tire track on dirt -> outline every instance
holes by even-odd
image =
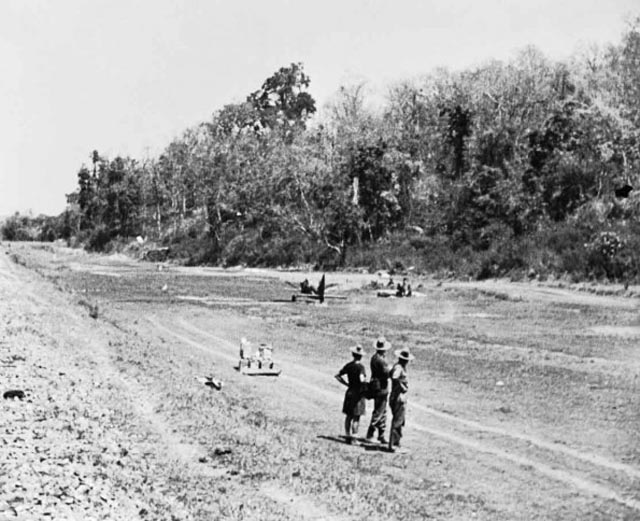
[[[2,278],[8,280],[11,284],[12,282],[14,283],[18,281],[18,278],[6,269],[2,269],[1,271],[0,269],[0,278]]]
[[[291,511],[305,520],[312,521],[344,521],[343,517],[331,514],[311,499],[294,493],[278,486],[273,483],[269,483],[260,489],[262,493],[271,499],[286,506]],[[147,316],[147,320],[159,330],[198,350],[235,364],[238,360],[238,357],[216,350],[179,333],[160,323],[154,318]],[[289,375],[280,375],[280,379],[295,384],[298,388],[302,387],[329,398],[333,399],[338,395],[333,392],[321,389],[314,385]],[[228,346],[232,349],[237,349],[236,345],[223,338],[213,335],[207,334],[218,342]]]
[[[592,465],[627,474],[631,478],[640,479],[640,469],[636,467],[595,454],[590,454],[550,441],[535,436],[496,426],[488,425],[473,420],[462,418],[446,412],[441,411],[412,400],[411,407],[419,410],[424,413],[450,422],[454,422],[477,431],[489,433],[527,443],[548,451],[559,453],[569,457]],[[576,360],[577,356],[555,353],[554,356],[559,358],[564,362],[560,364],[543,360],[539,364],[554,367],[565,367]],[[514,350],[528,354],[530,350],[522,347],[498,344],[491,344],[490,347],[501,349],[505,351]],[[347,334],[328,331],[322,331],[322,335],[331,336],[351,341],[359,337],[356,335]],[[629,362],[616,361],[601,359],[597,359],[601,364],[629,367]],[[428,346],[418,346],[417,349],[433,349],[433,347]],[[312,369],[307,369],[317,375],[326,375]],[[449,351],[452,356],[464,356],[459,353]],[[201,329],[201,334],[209,334]],[[636,364],[631,364],[634,368],[640,366]],[[444,317],[450,312],[445,311]],[[483,344],[484,348],[490,344]],[[439,353],[444,350],[438,349]]]
[[[229,474],[232,469],[226,466],[214,465],[203,465],[200,460],[208,456],[206,447],[198,443],[184,442],[179,433],[156,409],[158,404],[145,385],[133,376],[124,374],[112,362],[109,350],[104,342],[94,338],[89,338],[88,342],[70,341],[70,345],[85,345],[83,352],[86,357],[84,361],[92,366],[90,371],[100,375],[101,380],[108,380],[113,388],[119,390],[123,396],[135,396],[136,400],[127,400],[127,405],[146,433],[153,437],[153,446],[158,453],[163,453],[167,460],[180,464],[181,472],[199,477],[219,479]],[[75,324],[80,331],[87,325],[80,319],[76,309],[65,299],[54,294],[45,296],[37,293],[31,281],[21,275],[27,275],[27,271],[3,278],[3,268],[14,269],[9,262],[0,258],[0,289],[11,293],[11,298],[22,298],[21,302],[28,304],[30,313],[35,315],[51,308],[58,318],[57,324]],[[349,521],[345,517],[333,514],[312,498],[296,494],[270,481],[256,491],[283,508],[294,518],[306,521]],[[140,510],[139,505],[131,509],[131,517]],[[78,332],[74,332],[70,338],[75,341]],[[238,360],[229,355],[228,360]],[[123,498],[118,498],[122,505]],[[82,371],[88,371],[83,367]]]
[[[428,426],[413,421],[407,423],[411,428],[478,452],[495,456],[519,466],[530,468],[547,477],[567,484],[585,493],[619,503],[640,512],[640,501],[625,497],[616,491],[606,486],[524,456],[518,455],[451,431]],[[514,435],[509,431],[496,427],[487,426],[477,422],[453,416],[412,401],[410,406],[432,416],[472,428],[477,431],[484,431],[533,444],[552,452],[561,453],[592,464],[628,473],[634,476],[640,474],[635,468],[597,456],[593,456],[532,437],[520,434]],[[158,328],[191,346],[229,361],[237,361],[237,357],[212,349],[193,339],[175,331],[160,323],[154,318],[147,319]],[[318,385],[287,375],[280,375],[283,379],[337,401],[343,397],[340,393],[324,389]],[[182,319],[179,324],[193,333],[210,338],[235,350],[235,344],[223,338],[203,330],[192,324],[187,324]],[[293,363],[287,363],[297,371],[320,376],[324,379],[328,376],[315,370]]]
[[[286,505],[289,510],[294,512],[303,519],[307,521],[344,521],[343,517],[328,513],[326,510],[311,500],[281,488],[272,483],[268,483],[261,487],[261,492],[271,499],[281,504]]]
[[[27,367],[32,369],[20,375],[34,387],[55,384],[53,394],[44,403],[43,391],[32,399],[39,404],[39,415],[33,422],[48,421],[58,417],[58,413],[47,410],[45,403],[65,404],[60,408],[82,411],[65,425],[62,430],[78,431],[78,446],[71,440],[66,449],[75,455],[67,462],[75,465],[75,481],[90,490],[101,485],[100,508],[109,509],[111,516],[118,512],[117,519],[131,519],[147,505],[148,497],[114,484],[107,476],[113,471],[104,470],[109,461],[98,463],[99,454],[109,454],[106,440],[113,444],[117,438],[129,447],[126,453],[117,453],[120,459],[130,455],[120,467],[127,467],[129,475],[136,471],[136,459],[142,450],[151,450],[179,463],[193,475],[220,477],[220,470],[196,463],[200,447],[180,442],[160,415],[155,412],[152,398],[141,383],[122,374],[111,362],[106,342],[96,337],[94,329],[63,294],[50,290],[48,282],[42,282],[27,269],[11,266],[7,260],[0,259],[0,269],[7,268],[14,272],[13,278],[0,278],[0,289],[9,294],[5,302],[17,316],[37,327],[39,340],[30,343]],[[63,445],[54,441],[58,432],[54,428],[32,439],[30,450],[19,456],[26,469],[23,475],[26,485],[19,494],[35,493],[41,486],[65,491],[70,482],[46,466],[61,466],[56,450],[64,452]],[[63,496],[71,499],[66,505],[44,506],[42,501],[24,506],[29,509],[34,509],[45,516],[53,514],[69,519],[85,519],[87,514],[97,512],[87,503],[89,495],[63,492]],[[136,433],[143,433],[144,441],[129,437],[109,420],[99,427],[103,417],[113,415],[110,398],[127,404],[117,411],[135,415]],[[86,442],[92,437],[97,446],[93,465],[81,463],[92,453]],[[105,408],[97,421],[97,413],[86,415],[86,411],[94,409],[98,403]],[[67,392],[74,395],[76,402],[63,397],[63,388],[70,383]],[[38,351],[48,352],[51,346],[56,351],[41,359]],[[108,424],[116,426],[113,438],[106,431]],[[42,515],[27,515],[24,519],[45,519]],[[32,455],[39,466],[35,470],[31,460]],[[39,316],[47,316],[50,320],[39,322]],[[134,396],[136,400],[119,400],[119,398]],[[22,422],[27,422],[28,413],[23,413]],[[27,432],[36,432],[32,424]],[[67,508],[66,515],[61,511],[61,507]],[[94,466],[96,471],[86,471]],[[150,434],[154,441],[147,441]],[[110,383],[103,387],[104,380]]]
[[[596,466],[603,467],[616,471],[625,473],[634,478],[640,478],[640,471],[634,467],[623,463],[613,461],[601,456],[586,453],[532,436],[512,431],[495,426],[491,426],[479,423],[479,422],[458,417],[452,415],[427,406],[412,402],[412,407],[436,417],[455,422],[478,431],[486,432],[528,443],[549,451],[559,453],[591,464]]]
[[[625,473],[630,477],[640,479],[640,470],[630,465],[612,460],[602,456],[586,453],[534,436],[496,426],[487,425],[480,422],[459,417],[422,404],[412,399],[411,407],[434,417],[459,424],[477,431],[485,432],[527,443],[548,451],[562,454],[595,466],[607,468],[614,471]],[[180,325],[192,332],[210,337],[221,343],[233,346],[233,344],[227,340],[203,330],[196,326],[181,320]],[[302,371],[319,378],[326,379],[328,374],[294,363],[295,371]]]
[[[501,281],[486,281],[482,282],[445,282],[441,288],[451,288],[461,290],[474,290],[495,293],[503,293],[513,299],[532,300],[543,302],[562,302],[570,304],[616,308],[637,309],[638,305],[637,299],[623,296],[607,295],[598,295],[590,293],[578,292],[574,289],[545,286],[537,286],[525,283],[510,282],[507,284]]]
[[[13,261],[9,257],[9,252],[5,250],[5,255],[0,255],[0,259],[2,260],[0,268],[0,276],[5,278],[12,282],[16,282],[16,283],[20,281],[19,277],[15,274],[15,270],[13,265]]]
[[[36,293],[29,288],[26,282],[22,279],[20,269],[24,272],[30,272],[29,268],[18,266],[15,265],[11,259],[9,259],[7,255],[3,256],[0,255],[1,267],[0,274],[13,283],[11,289],[14,293],[25,296],[37,304],[46,309],[49,303],[43,296]]]
[[[159,439],[159,444],[165,449],[169,451],[174,458],[194,471],[199,475],[210,474],[216,476],[221,475],[220,469],[207,469],[201,465],[193,464],[197,457],[205,455],[204,448],[199,445],[182,442],[173,432],[162,416],[155,412],[156,405],[142,384],[123,375],[111,362],[104,344],[90,337],[87,353],[102,377],[123,390],[125,395],[139,397],[129,404],[136,414]],[[13,273],[13,279],[18,286],[12,286],[16,293],[32,301],[32,305],[41,312],[45,312],[50,306],[54,306],[56,312],[64,315],[73,323],[78,323],[78,316],[72,309],[60,302],[53,302],[35,293],[28,283]],[[12,271],[16,268],[10,267]]]
[[[157,329],[176,338],[186,344],[208,354],[212,354],[236,365],[240,357],[236,355],[232,355],[216,350],[171,329],[165,325],[158,322],[155,318],[147,317],[147,320]],[[334,399],[336,395],[335,392],[322,389],[315,385],[311,384],[306,381],[296,378],[286,374],[283,374],[278,377],[283,380],[312,391],[316,394],[320,394],[326,398]],[[234,343],[205,331],[200,330],[194,332],[211,338],[222,344],[226,345],[231,349],[236,350],[237,346]],[[316,373],[304,367],[300,366],[295,366],[297,370],[309,373]],[[184,328],[187,329],[192,329],[191,325]],[[287,362],[286,366],[293,366]],[[182,326],[184,322],[180,321]]]

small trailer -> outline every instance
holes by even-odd
[[[273,359],[273,347],[269,344],[263,343],[253,346],[246,338],[242,338],[240,342],[240,347],[238,369],[242,374],[253,376],[259,375],[266,376],[279,376],[281,372],[281,368],[276,365]]]

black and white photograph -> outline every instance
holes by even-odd
[[[0,521],[640,521],[640,0],[235,0],[0,0]]]

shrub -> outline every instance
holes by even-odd
[[[603,277],[614,280],[619,279],[626,275],[625,264],[621,255],[625,247],[625,243],[615,231],[604,231],[598,233],[585,246],[588,256],[588,265],[592,276],[599,278]]]
[[[108,250],[110,242],[112,237],[110,232],[106,225],[99,225],[91,231],[87,239],[87,249],[91,251],[104,252]]]
[[[1,235],[3,240],[12,241],[28,241],[34,239],[33,230],[31,230],[29,217],[21,216],[17,213],[6,219],[1,228]]]

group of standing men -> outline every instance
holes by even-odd
[[[366,437],[367,443],[375,443],[377,433],[377,441],[391,452],[405,452],[399,447],[402,436],[402,429],[405,423],[406,398],[408,390],[407,367],[408,361],[415,359],[408,349],[394,351],[398,361],[391,367],[386,356],[392,345],[383,337],[379,337],[374,343],[375,352],[370,361],[371,379],[366,382],[366,370],[362,362],[365,352],[360,344],[350,349],[353,360],[345,365],[335,377],[341,383],[347,387],[343,404],[343,412],[345,416],[345,431],[347,442],[353,444],[358,431],[360,418],[366,412],[366,398],[372,399],[374,408]],[[389,440],[385,438],[387,415],[387,403],[390,408],[392,417]]]

